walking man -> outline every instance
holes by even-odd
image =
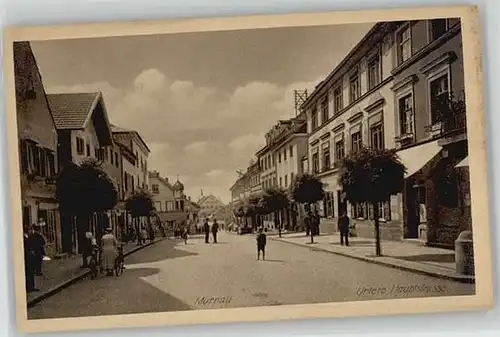
[[[212,229],[213,241],[215,243],[217,243],[217,235],[219,227],[219,226],[215,218],[214,221],[212,225]]]
[[[46,243],[44,238],[40,232],[40,227],[36,225],[33,225],[33,230],[32,239],[33,247],[35,255],[35,274],[39,276],[43,275],[42,274],[42,268],[43,258],[45,255],[45,245]]]
[[[24,252],[25,274],[25,280],[26,292],[28,293],[40,290],[35,287],[34,267],[35,257],[34,250],[32,244],[31,235],[29,230],[29,226],[24,226]]]
[[[209,244],[209,239],[210,227],[208,223],[208,219],[205,219],[204,225],[203,226],[205,237],[205,243]]]
[[[341,245],[344,245],[344,238],[345,240],[345,246],[349,246],[348,238],[349,236],[349,222],[350,222],[349,218],[345,212],[344,212],[338,220],[338,227],[340,234],[341,241]]]
[[[258,249],[257,260],[261,259],[260,258],[260,254],[262,251],[262,259],[265,260],[265,252],[266,240],[266,236],[263,231],[263,227],[259,228],[259,234],[258,234],[256,239],[257,241],[257,251]]]

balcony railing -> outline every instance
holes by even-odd
[[[466,121],[466,113],[464,112],[462,113],[457,113],[443,120],[432,125],[430,125],[425,128],[426,132],[430,133],[432,137],[441,137],[443,136],[448,137],[463,133],[465,133],[467,128]]]

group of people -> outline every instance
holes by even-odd
[[[87,232],[85,236],[85,240],[83,241],[82,254],[83,261],[82,266],[84,268],[89,268],[92,256],[97,256],[100,249],[101,256],[102,268],[106,271],[108,275],[112,275],[115,265],[115,261],[118,256],[120,244],[112,232],[112,227],[107,227],[100,241],[100,247],[95,237],[91,232]]]
[[[31,227],[27,226],[24,227],[24,257],[26,284],[26,291],[29,292],[38,291],[35,284],[35,275],[42,276],[42,269],[43,259],[45,256],[45,245],[46,243],[44,238],[40,231],[40,227],[36,225],[32,225]]]
[[[203,227],[204,232],[205,236],[205,243],[207,243],[208,245],[209,241],[210,231],[212,232],[213,239],[213,243],[217,243],[217,235],[219,228],[219,226],[215,218],[213,221],[212,226],[209,225],[208,219],[205,219]]]
[[[306,217],[304,219],[304,223],[306,231],[306,234],[308,237],[311,233],[314,237],[320,234],[320,217],[318,212],[317,210],[311,211],[310,209],[307,213]]]

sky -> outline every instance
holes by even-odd
[[[138,131],[151,150],[148,167],[175,182],[178,176],[188,195],[197,201],[203,189],[204,195],[213,194],[226,203],[231,201],[229,189],[237,177],[236,170],[245,170],[257,151],[265,144],[264,134],[279,120],[294,117],[293,90],[313,90],[369,30],[374,24],[356,24],[309,27],[274,28],[248,30],[82,39],[43,41],[31,42],[47,93],[84,92],[102,91],[110,122],[121,127]]]

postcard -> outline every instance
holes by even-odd
[[[461,6],[157,21],[103,23],[29,27],[7,27],[5,34],[5,71],[13,245],[18,329],[29,332],[282,320],[306,318],[425,313],[486,309],[492,305],[489,203],[482,89],[481,50],[477,7]]]

